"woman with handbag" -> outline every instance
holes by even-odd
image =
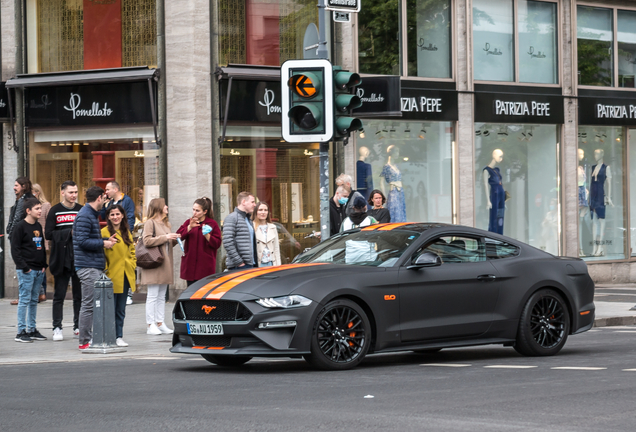
[[[141,241],[147,250],[155,248],[154,252],[161,252],[160,264],[155,268],[141,267],[139,250],[137,254],[138,264],[141,268],[140,284],[147,285],[146,317],[147,325],[147,334],[151,335],[170,334],[174,332],[164,323],[165,312],[165,297],[168,285],[174,283],[172,249],[180,235],[171,231],[171,226],[168,220],[168,208],[163,198],[155,198],[150,201],[148,208],[148,216],[144,226]]]
[[[216,273],[216,261],[217,251],[222,243],[222,239],[220,229],[216,222],[212,217],[212,201],[208,198],[205,197],[195,200],[192,210],[192,217],[184,222],[177,232],[185,242],[184,250],[184,254],[181,261],[180,274],[181,279],[187,280],[187,287],[205,277]]]
[[[107,225],[101,231],[102,237],[107,238],[114,236],[117,241],[112,248],[104,250],[106,261],[105,273],[111,279],[113,286],[115,309],[116,339],[116,345],[122,347],[129,346],[123,339],[123,329],[125,314],[126,302],[129,290],[134,291],[136,286],[135,281],[136,256],[133,238],[129,228],[124,208],[119,204],[114,204],[106,211]]]
[[[278,232],[276,226],[271,221],[269,206],[264,202],[258,202],[252,215],[256,240],[257,252],[257,262],[259,267],[268,266],[279,266],[281,263]]]

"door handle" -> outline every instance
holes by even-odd
[[[496,276],[491,274],[486,274],[488,275],[481,275],[477,276],[477,279],[481,281],[492,281],[496,279]]]

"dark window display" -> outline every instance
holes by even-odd
[[[476,227],[512,237],[553,254],[559,254],[560,221],[558,165],[559,167],[558,129],[557,125],[505,124],[476,123],[475,155],[476,159],[475,176],[476,180],[475,203]]]
[[[399,0],[365,0],[363,6],[358,14],[358,24],[359,72],[369,74],[401,75],[400,63],[401,43],[399,23],[400,4]]]
[[[614,64],[613,59],[614,43],[612,9],[598,8],[586,6],[577,6],[577,41],[578,63],[579,85],[612,86],[614,82]]]
[[[624,157],[625,147],[622,127],[579,126],[578,153],[579,163],[578,172],[579,234],[579,255],[587,260],[625,259],[626,225],[623,200],[624,180]]]
[[[432,0],[426,1],[408,0],[407,4],[408,36],[408,75],[431,78],[452,78],[452,51],[451,0]]]
[[[385,206],[390,212],[392,222],[440,222],[453,223],[452,184],[452,154],[454,130],[451,122],[424,122],[418,121],[398,122],[379,120],[367,120],[365,124],[365,132],[358,137],[357,144],[359,159],[357,164],[358,174],[357,188],[373,188],[381,190],[387,199]],[[360,180],[360,169],[364,169],[364,184]]]

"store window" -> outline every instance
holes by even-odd
[[[475,80],[530,83],[558,84],[557,7],[557,3],[548,1],[508,0],[494,2],[487,0],[474,0],[473,5],[473,26],[474,72]],[[519,52],[514,51],[516,42],[519,47]]]
[[[553,254],[559,254],[560,223],[559,182],[558,170],[559,164],[558,125],[506,124],[475,123],[475,156],[475,211],[476,227],[511,237]]]
[[[60,184],[67,180],[72,180],[77,183],[79,193],[78,202],[83,203],[86,190],[90,187],[96,185],[103,187],[110,181],[116,181],[121,185],[121,191],[133,198],[136,208],[136,218],[141,221],[145,217],[147,205],[152,198],[158,197],[160,193],[159,162],[159,150],[156,144],[152,128],[120,128],[116,130],[102,129],[63,131],[36,131],[29,134],[30,175],[32,180],[41,185],[46,196],[53,206],[60,201]]]
[[[619,10],[617,13],[618,24],[617,22],[618,64],[618,86],[634,88],[636,84],[635,80],[636,76],[636,11],[625,11]]]
[[[578,169],[579,236],[579,255],[587,260],[625,259],[626,230],[626,222],[623,199],[625,178],[624,168],[625,138],[621,127],[588,126],[579,126],[578,151],[579,164]]]
[[[381,190],[387,198],[385,206],[391,212],[391,222],[434,222],[453,223],[453,201],[452,149],[454,137],[452,122],[399,121],[369,120],[365,122],[365,132],[357,138],[358,165],[357,169],[359,174],[362,164],[368,174],[362,183],[358,175],[357,189],[366,189],[367,195],[374,189]]]
[[[358,50],[359,72],[369,74],[401,75],[401,61],[400,14],[400,2],[396,0],[365,0],[364,5],[358,15]]]
[[[277,66],[290,59],[303,59],[316,58],[315,49],[305,49],[318,43],[318,9],[314,0],[219,0],[219,45],[220,65],[235,64],[266,65]]]
[[[320,229],[320,198],[319,147],[318,143],[304,144],[291,144],[280,139],[280,127],[228,126],[227,137],[221,148],[221,165],[220,192],[221,208],[219,218],[221,222],[235,208],[237,195],[244,190],[254,194],[256,201],[267,202],[271,211],[271,221],[277,226],[282,264],[290,263],[294,257],[304,250],[317,244],[320,240],[312,234]]]
[[[452,78],[452,49],[451,0],[434,0],[425,2],[414,0],[408,0],[407,4],[408,36],[408,75],[429,78]]]
[[[30,73],[141,66],[157,67],[157,40],[155,0],[119,0],[105,1],[59,0],[27,0],[27,39],[28,69]]]
[[[577,44],[579,85],[612,86],[614,82],[614,68],[613,53],[614,49],[613,20],[613,9],[599,8],[585,6],[577,6]]]
[[[636,203],[636,129],[628,129],[629,155],[629,163],[630,199],[629,203]],[[630,244],[631,251],[630,255],[635,258],[636,254],[636,210],[630,210],[630,230],[631,246]]]

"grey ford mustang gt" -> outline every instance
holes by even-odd
[[[415,223],[394,223],[374,225],[341,233],[303,253],[292,264],[216,274],[191,285],[176,302],[173,313],[174,329],[172,352],[199,354],[212,363],[223,366],[240,366],[254,357],[303,357],[315,367],[333,370],[349,369],[359,364],[367,354],[401,351],[433,352],[443,348],[488,344],[504,344],[527,356],[547,356],[559,353],[569,335],[584,332],[592,327],[594,320],[594,284],[583,261],[577,258],[557,257],[507,237],[477,229],[454,225]]]

